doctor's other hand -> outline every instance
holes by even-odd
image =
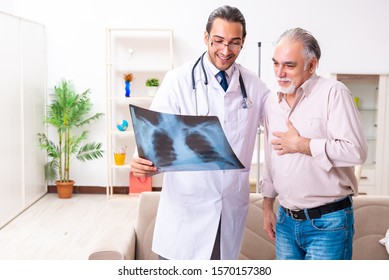
[[[157,172],[157,167],[155,167],[151,161],[138,157],[134,157],[130,164],[131,166],[131,171],[134,175],[136,177],[143,177],[151,175]]]

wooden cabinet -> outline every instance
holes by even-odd
[[[356,100],[362,119],[368,143],[368,157],[362,168],[359,189],[360,193],[383,195],[389,195],[389,148],[387,144],[389,140],[389,75],[347,74],[333,74],[332,77],[342,82],[349,88]]]
[[[2,130],[0,140],[0,168],[2,182],[0,186],[0,227],[8,222],[37,200],[47,192],[47,187],[44,177],[44,171],[45,155],[38,147],[37,133],[45,130],[43,119],[45,111],[46,85],[46,31],[43,25],[0,12],[0,35],[1,39],[0,50],[0,74],[2,78],[0,85],[0,117],[2,124]]]
[[[136,145],[129,110],[129,103],[146,108],[150,107],[153,97],[149,95],[146,85],[146,80],[150,78],[158,78],[161,82],[167,72],[173,68],[173,34],[172,30],[135,29],[121,29],[109,28],[107,32],[107,121],[108,147],[107,152],[108,164],[108,180],[107,193],[109,197],[113,195],[114,187],[128,187],[130,167],[129,163],[133,156]],[[125,146],[126,152],[126,159],[124,165],[116,165],[114,161],[114,153],[123,149]],[[127,73],[132,73],[133,79],[130,83],[130,92],[129,97],[126,97],[125,83],[123,76]],[[162,175],[153,176],[153,186],[157,187],[161,187],[162,183]],[[123,124],[123,122],[128,122],[128,128],[123,131],[117,128],[117,125]]]

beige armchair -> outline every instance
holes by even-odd
[[[152,240],[156,215],[160,196],[160,192],[145,192],[140,195],[137,216],[134,226],[127,229],[120,225],[113,229],[108,230],[95,247],[89,257],[90,260],[132,260],[136,259],[141,260],[149,260],[158,259],[157,255],[151,251]]]
[[[94,247],[89,257],[90,260],[121,260],[126,259],[149,260],[158,259],[157,255],[151,251],[152,240],[156,214],[159,202],[160,192],[145,192],[140,195],[137,218],[134,226],[130,226],[120,225],[114,228],[110,228]],[[355,234],[353,244],[353,259],[358,259],[373,260],[384,259],[389,260],[389,256],[384,246],[380,245],[378,241],[384,237],[386,232],[389,227],[389,196],[377,196],[361,195],[354,198],[355,222]],[[275,247],[273,242],[269,241],[265,235],[263,229],[263,211],[262,206],[263,198],[261,194],[255,193],[251,193],[249,210],[244,233],[244,237],[240,254],[239,259],[256,260],[269,260],[275,258]]]
[[[151,250],[154,226],[160,196],[160,192],[143,192],[139,199],[138,212],[134,227],[126,229],[121,225],[108,230],[105,234],[94,247],[89,257],[90,260],[135,260],[155,260],[159,257]],[[244,239],[239,259],[253,259],[257,258],[264,259],[275,259],[274,243],[268,240],[262,229],[263,225],[262,216],[263,216],[262,203],[262,196],[253,192],[250,196],[250,206],[244,234]]]

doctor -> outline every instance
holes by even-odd
[[[246,35],[246,26],[244,17],[238,9],[230,6],[223,6],[213,11],[209,17],[204,35],[204,42],[208,49],[200,58],[167,73],[149,109],[161,112],[186,115],[201,115],[218,116],[228,140],[236,155],[246,168],[237,170],[214,171],[171,172],[165,173],[155,227],[152,249],[162,259],[237,259],[239,255],[249,203],[249,172],[256,136],[257,128],[264,115],[264,106],[269,90],[256,74],[244,68],[235,62],[243,46]],[[152,162],[135,156],[130,166],[135,176],[141,177],[157,171]],[[218,76],[219,71],[225,71],[228,87],[224,90]]]

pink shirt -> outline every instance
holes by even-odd
[[[294,106],[291,109],[281,94],[268,96],[267,115],[265,121],[265,157],[264,176],[262,186],[262,194],[266,197],[278,197],[281,205],[290,209],[300,209],[311,208],[335,201],[348,195],[357,195],[358,189],[353,166],[361,164],[367,159],[367,143],[359,112],[354,103],[351,92],[341,83],[335,80],[322,78],[314,74],[298,90]],[[288,130],[286,124],[288,117],[302,137],[311,139],[310,146],[312,156],[299,153],[289,154],[279,156],[270,143],[274,139],[273,132],[284,132]]]

